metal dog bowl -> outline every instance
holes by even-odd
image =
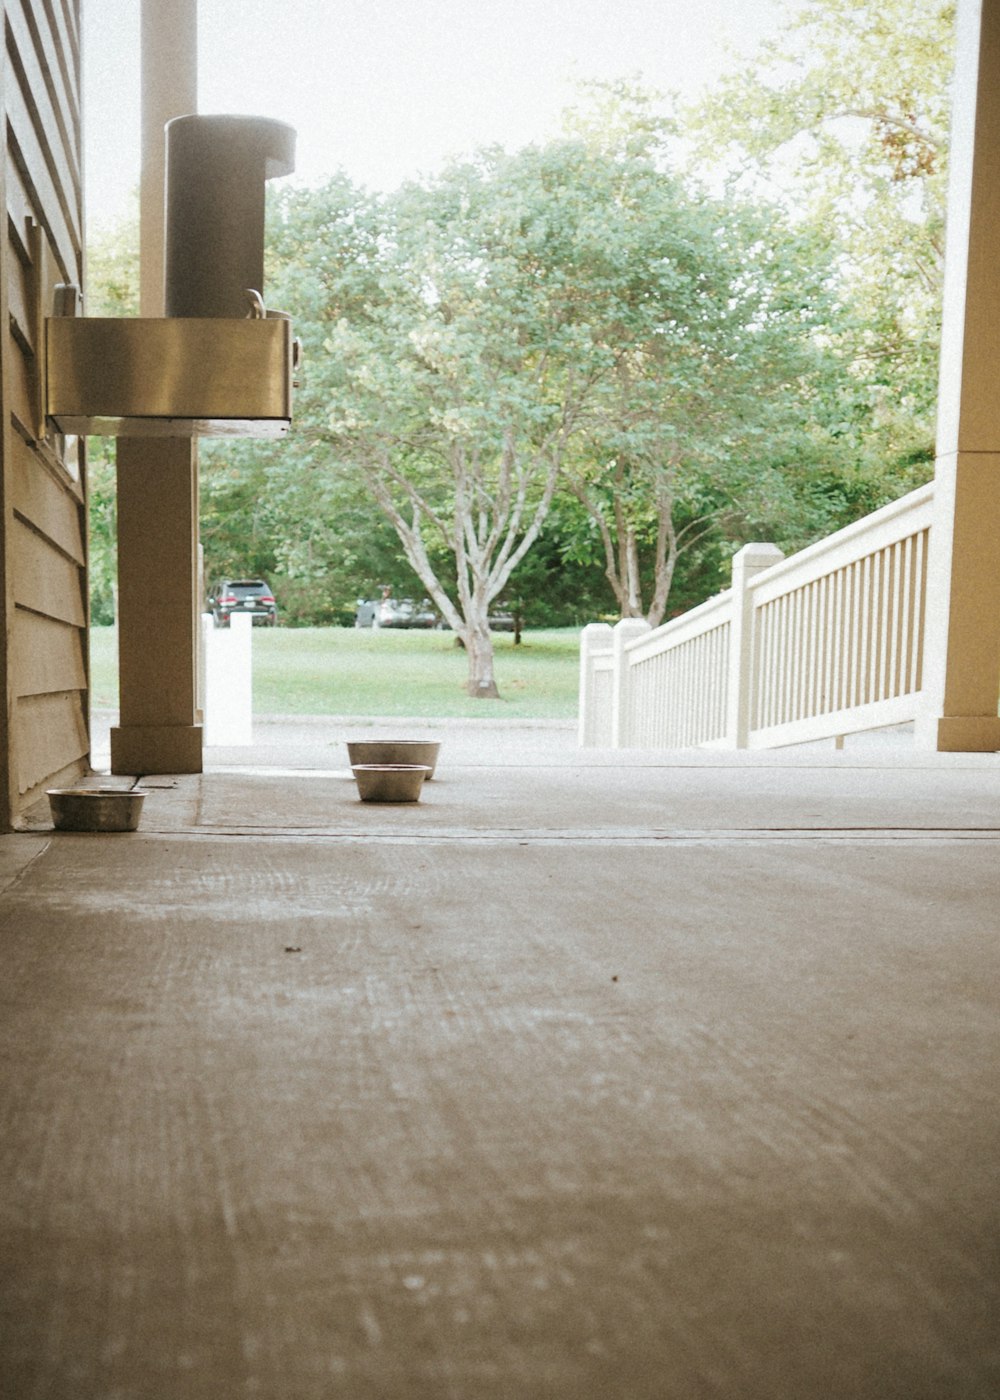
[[[365,802],[401,803],[420,801],[422,785],[432,770],[427,765],[409,764],[385,764],[362,763],[351,765],[361,800]]]
[[[441,745],[440,741],[409,739],[369,740],[347,741],[347,749],[351,765],[364,764],[425,765],[431,768],[427,778],[433,778]]]
[[[57,830],[83,832],[121,832],[134,831],[138,828],[143,804],[147,789],[87,788],[54,789],[47,792],[53,824]]]

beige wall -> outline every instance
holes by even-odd
[[[0,639],[0,675],[4,693],[3,740],[0,744],[0,829],[8,829],[49,784],[86,772],[89,745],[87,719],[87,611],[85,475],[82,448],[76,441],[38,440],[34,358],[41,349],[39,314],[54,282],[82,282],[82,221],[79,0],[55,0],[44,6],[27,0],[6,0],[7,47],[0,59],[0,86],[8,131],[1,173],[7,232],[0,245],[0,326],[2,363],[0,453],[1,548],[3,552],[3,627]]]

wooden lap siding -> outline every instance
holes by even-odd
[[[0,827],[10,829],[47,786],[83,774],[88,768],[87,582],[85,473],[81,445],[54,437],[36,442],[36,356],[42,353],[37,326],[38,286],[47,270],[55,281],[82,283],[82,206],[80,94],[80,0],[5,0],[5,43],[0,71],[5,122],[5,154],[2,175],[7,222],[0,290],[2,392],[2,531],[4,624],[0,647],[5,702],[1,755]]]

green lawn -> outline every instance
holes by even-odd
[[[495,636],[497,678],[502,698],[498,701],[473,700],[463,692],[468,663],[449,632],[329,628],[289,629],[254,628],[253,635],[254,709],[257,714],[330,714],[366,716],[547,718],[568,719],[577,714],[579,635],[578,629],[527,631],[516,648],[509,633]],[[100,708],[118,708],[114,628],[95,628],[92,632],[93,704]]]

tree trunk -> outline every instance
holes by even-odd
[[[666,609],[679,550],[679,543],[673,520],[673,498],[667,491],[660,491],[657,496],[658,528],[654,562],[654,591],[647,619],[652,629],[658,627],[662,622]]]
[[[627,603],[623,615],[629,618],[642,616],[642,607],[638,544],[635,532],[632,526],[628,526],[626,530],[624,555],[626,575],[625,584]]]
[[[492,638],[487,622],[469,627],[464,631],[464,640],[468,663],[467,692],[471,697],[481,699],[500,699],[494,672],[494,658]]]

